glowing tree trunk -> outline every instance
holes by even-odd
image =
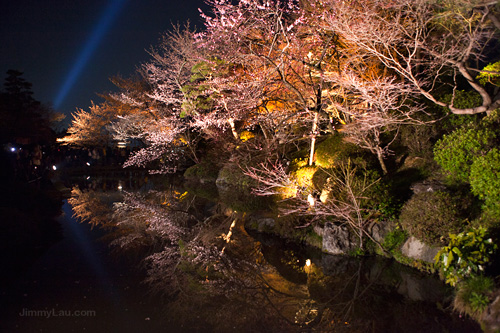
[[[315,112],[312,128],[311,133],[310,156],[309,154],[309,166],[313,166],[312,165],[314,162],[315,142],[316,144],[317,131],[318,125],[319,113],[317,112]]]

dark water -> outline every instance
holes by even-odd
[[[253,233],[245,228],[246,215],[233,207],[246,206],[220,202],[219,197],[238,198],[241,193],[218,195],[217,189],[191,187],[141,176],[137,178],[78,179],[71,199],[65,201],[58,221],[62,228],[62,238],[33,260],[21,271],[3,271],[4,282],[0,291],[2,311],[0,325],[0,332],[480,332],[477,324],[449,310],[450,292],[439,280],[389,260],[378,258],[352,258],[331,256],[269,236]],[[10,255],[16,259],[15,251]]]

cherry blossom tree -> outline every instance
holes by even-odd
[[[191,128],[186,105],[190,103],[192,98],[186,92],[186,87],[190,82],[193,74],[191,69],[198,60],[197,51],[193,43],[193,35],[188,26],[183,30],[177,26],[166,35],[158,48],[151,50],[152,60],[142,65],[139,71],[144,87],[130,87],[130,89],[122,89],[120,93],[111,96],[115,99],[142,111],[117,118],[111,127],[115,139],[136,139],[144,143],[145,147],[133,154],[124,165],[149,166],[153,163],[156,167],[152,172],[160,173],[175,172],[177,168],[177,161],[186,156],[198,162],[196,147],[199,138]]]
[[[337,121],[350,123],[343,128],[350,140],[376,154],[384,173],[388,172],[384,159],[390,153],[389,146],[394,140],[400,125],[415,122],[412,116],[422,110],[415,101],[417,94],[409,83],[401,82],[367,54],[363,47],[345,38],[331,22],[336,20],[336,12],[330,9],[329,5],[315,0],[307,3],[298,1],[275,2],[241,1],[234,4],[230,1],[213,1],[214,16],[206,16],[206,31],[198,35],[208,54],[215,55],[218,60],[237,68],[227,77],[212,76],[206,83],[214,91],[227,93],[217,100],[223,103],[222,108],[234,115],[240,112],[248,117],[244,119],[247,124],[259,124],[265,137],[269,132],[286,139],[281,141],[290,142],[301,138],[293,137],[294,127],[309,126],[310,147],[309,166],[313,164],[316,138],[320,130],[332,130],[332,123]],[[245,96],[246,103],[228,103],[230,95],[234,97]],[[243,112],[246,106],[255,108],[253,112]],[[326,118],[326,127],[321,128],[321,120]],[[248,89],[248,80],[255,89]]]
[[[215,59],[231,66],[230,76],[225,77],[213,76],[206,83],[212,91],[217,92],[219,105],[217,111],[222,110],[228,114],[230,119],[241,120],[248,126],[258,124],[266,135],[282,133],[297,124],[310,125],[311,151],[310,161],[312,165],[314,148],[321,113],[326,114],[328,101],[325,97],[329,87],[322,74],[327,70],[332,71],[337,68],[336,49],[337,35],[323,29],[316,23],[317,15],[310,12],[296,0],[259,2],[255,1],[209,1],[213,9],[213,16],[203,15],[206,21],[206,30],[198,35],[201,44]]]

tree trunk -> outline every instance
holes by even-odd
[[[315,146],[317,133],[317,125],[319,117],[319,112],[315,112],[314,120],[313,122],[311,134],[311,143],[309,161],[309,166],[312,166],[314,159]]]
[[[383,158],[383,153],[381,148],[379,147],[377,147],[376,150],[377,157],[381,167],[384,175],[387,175],[388,173],[388,171],[385,162]]]
[[[232,133],[235,138],[235,139],[239,140],[239,137],[237,131],[236,131],[234,122],[233,118],[228,118],[228,122],[231,128]]]

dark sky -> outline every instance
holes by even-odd
[[[184,23],[188,20],[199,28],[202,24],[197,9],[201,7],[206,13],[207,7],[202,0],[14,0],[3,2],[0,11],[0,70],[2,85],[8,69],[16,69],[24,72],[24,78],[33,84],[34,97],[43,103],[54,106],[58,103],[56,110],[69,115],[78,108],[88,109],[92,100],[96,102],[102,101],[96,94],[114,89],[108,78],[118,74],[129,76],[142,63],[150,59],[147,51],[152,46],[157,45],[163,33],[171,28],[173,23]],[[68,89],[66,95],[62,90],[71,72],[77,73],[76,67],[80,59],[81,73],[74,76],[74,84],[66,84]],[[83,60],[87,51],[87,62]]]

